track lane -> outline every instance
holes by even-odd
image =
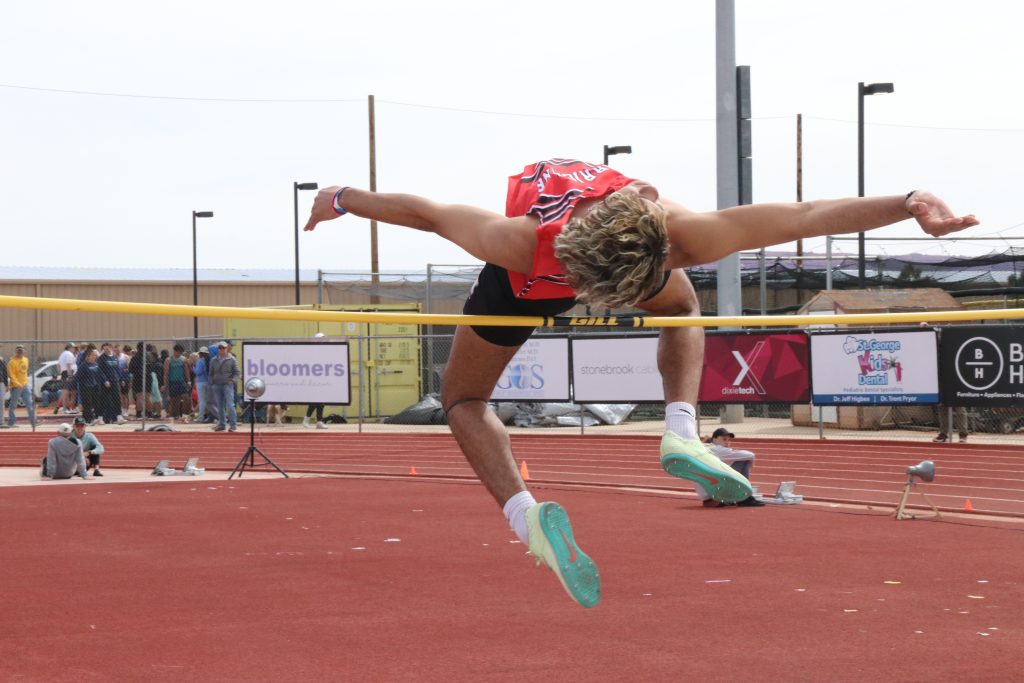
[[[931,458],[937,467],[937,481],[917,487],[945,510],[961,510],[969,498],[975,511],[1024,517],[1024,448],[975,444],[928,444],[900,442],[824,441],[769,439],[737,439],[736,446],[756,452],[753,483],[769,496],[781,481],[797,480],[799,492],[807,499],[896,506],[902,493],[906,466]],[[299,472],[406,477],[414,466],[418,475],[455,479],[475,478],[449,433],[323,433],[258,431],[254,443],[284,469]],[[540,483],[635,487],[691,492],[690,483],[664,475],[657,460],[658,436],[589,434],[512,434],[513,449],[519,461],[527,461],[532,481]],[[249,445],[249,433],[103,431],[98,434],[108,451],[103,464],[108,467],[150,468],[162,458],[172,458],[172,466],[180,467],[186,457],[200,456],[202,466],[216,470],[233,470]],[[34,466],[42,456],[50,434],[6,431],[0,441],[0,466]],[[911,502],[924,504],[919,496],[911,496]]]

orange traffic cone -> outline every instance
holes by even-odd
[[[530,479],[529,471],[528,468],[527,463],[525,460],[521,462],[520,471],[521,476],[524,481],[529,481]]]
[[[963,511],[968,512],[974,512],[973,507],[970,499],[967,499],[963,509]]]
[[[416,476],[417,474],[416,468],[413,466],[414,467],[410,467],[409,475]]]

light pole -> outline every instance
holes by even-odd
[[[894,92],[894,83],[878,83],[866,84],[859,81],[858,86],[858,197],[865,197],[864,180],[864,100],[865,96]],[[858,232],[858,286],[862,289],[866,287],[865,232]]]
[[[196,211],[192,210],[192,236],[193,258],[193,305],[198,306],[197,267],[197,252],[196,221],[197,218],[212,218],[215,214],[211,211]],[[198,340],[199,336],[198,325],[198,317],[194,317],[194,339]]]
[[[632,147],[628,145],[624,146],[612,146],[604,145],[603,164],[607,166],[610,156],[620,154],[632,154]]]
[[[299,224],[298,201],[298,192],[301,190],[317,190],[319,185],[315,182],[311,182],[303,183],[293,182],[294,216],[295,263],[295,305],[300,306],[300,283],[299,260]]]

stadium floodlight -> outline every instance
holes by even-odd
[[[603,162],[606,167],[610,156],[621,154],[632,154],[632,148],[630,145],[618,146],[612,146],[604,145],[604,151]]]
[[[295,268],[295,305],[300,306],[300,284],[299,261],[299,228],[298,195],[299,191],[319,190],[317,182],[293,182],[294,218]]]
[[[198,211],[192,210],[192,233],[193,267],[193,305],[198,306],[197,267],[197,250],[196,227],[196,220],[199,218],[213,218],[215,214],[211,211]],[[198,345],[199,334],[198,327],[198,317],[194,317],[194,336],[195,344]]]
[[[864,166],[864,97],[869,95],[894,93],[894,83],[878,83],[866,84],[861,81],[858,85],[858,197],[865,197]],[[865,234],[862,230],[858,235],[858,285],[861,289],[866,287],[866,275]]]

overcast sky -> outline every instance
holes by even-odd
[[[0,32],[0,224],[5,240],[0,265],[191,268],[191,211],[213,210],[216,217],[200,221],[199,268],[294,267],[292,181],[368,186],[367,94],[376,95],[378,188],[503,211],[506,177],[534,160],[557,156],[600,161],[602,145],[633,145],[633,155],[615,157],[611,165],[698,211],[716,208],[714,0],[603,2],[352,2],[300,0],[284,3],[185,0],[169,3],[40,1],[5,4]],[[946,199],[957,213],[976,213],[983,223],[969,234],[1024,238],[1024,96],[1020,84],[1024,45],[1019,36],[1024,10],[1008,2],[737,0],[737,63],[752,66],[755,201],[793,201],[796,193],[796,113],[804,114],[804,198],[856,195],[856,82],[894,81],[895,93],[866,99],[867,193],[887,195],[927,187]],[[345,271],[369,269],[368,222],[348,216],[301,235],[302,268]],[[473,261],[439,238],[402,228],[381,225],[381,269],[422,271],[426,264],[461,264]],[[1004,242],[869,243],[870,251],[978,254],[1007,248]],[[920,235],[908,222],[879,231],[878,236]],[[300,213],[305,216],[314,193],[300,194]],[[823,252],[823,239],[807,245]]]

